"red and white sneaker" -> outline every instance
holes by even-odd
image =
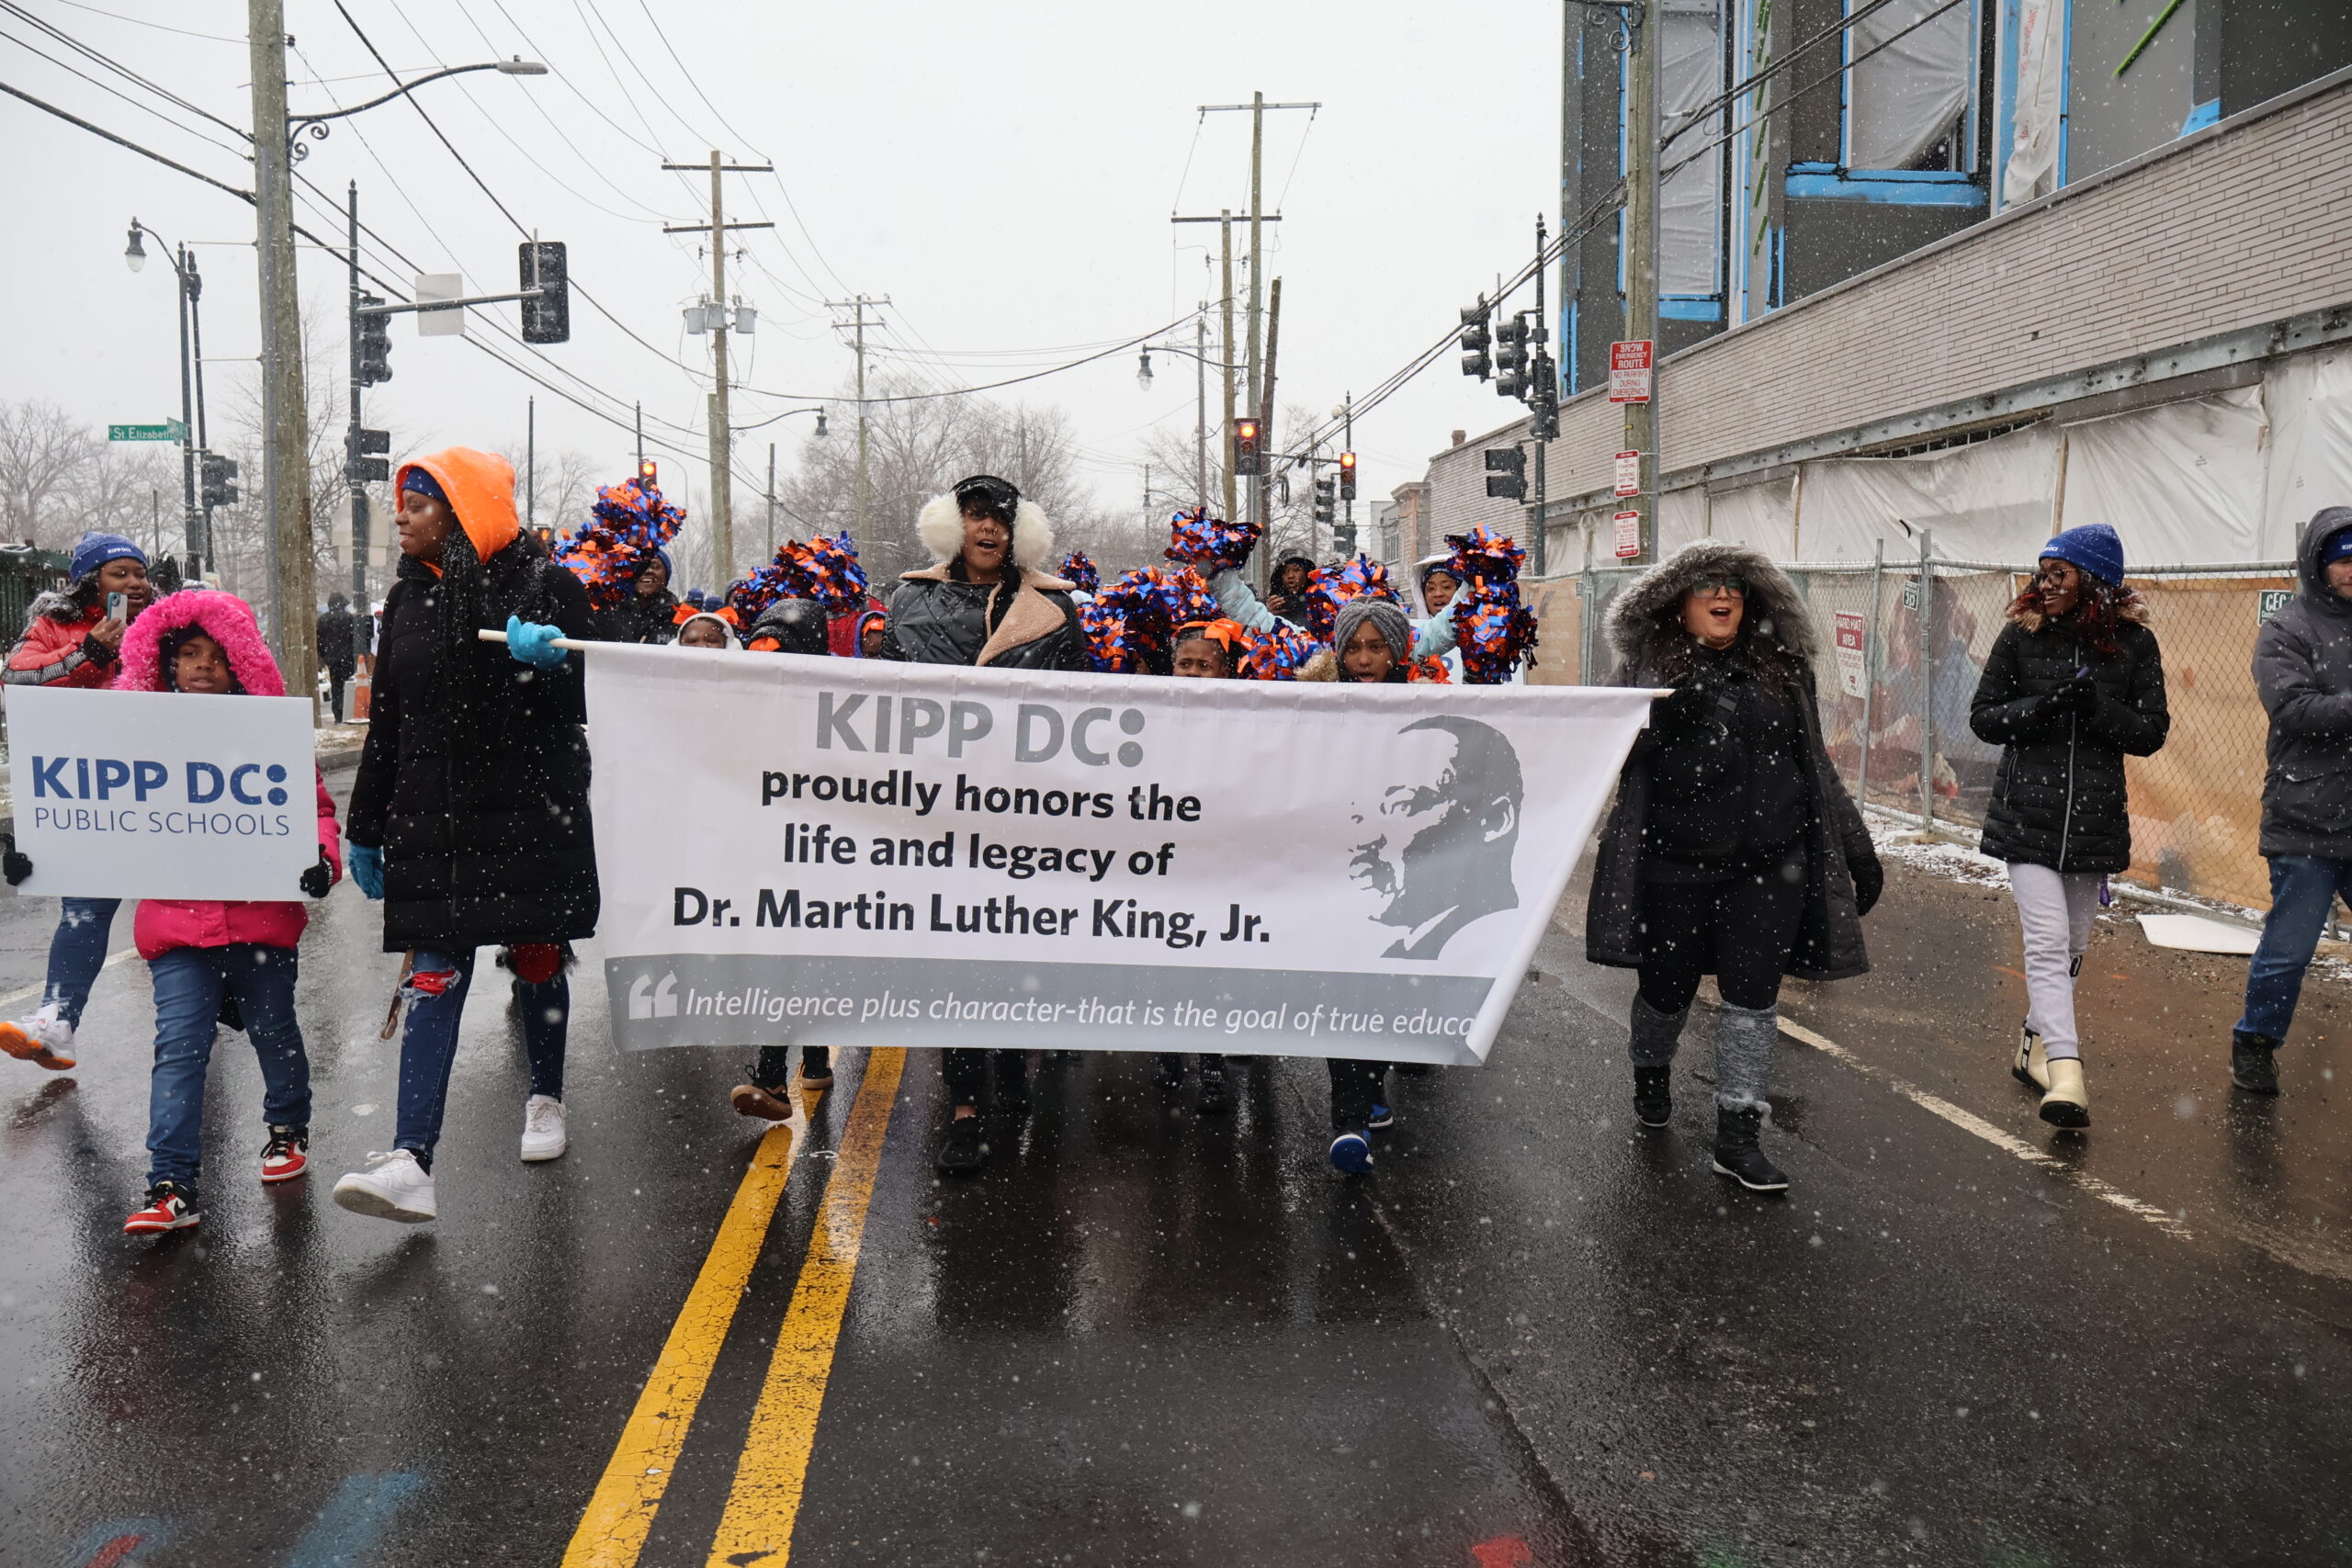
[[[261,1179],[266,1185],[300,1178],[307,1170],[308,1127],[270,1123],[268,1130],[270,1136],[261,1156]]]
[[[197,1226],[201,1215],[193,1209],[190,1197],[175,1181],[164,1180],[156,1183],[148,1190],[148,1204],[127,1218],[123,1227],[125,1235],[158,1234]]]
[[[0,1022],[0,1052],[53,1071],[68,1070],[77,1065],[73,1051],[74,1026],[62,1019],[53,1002],[23,1020]]]

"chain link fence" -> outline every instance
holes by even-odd
[[[2001,750],[1975,739],[1968,716],[1985,658],[2032,565],[1945,559],[1922,554],[1880,561],[1784,564],[1817,621],[1826,651],[1816,668],[1824,737],[1832,760],[1858,800],[1917,817],[1923,827],[1973,840],[1990,797]],[[2172,724],[2166,745],[2154,757],[2128,759],[2134,857],[2130,881],[2260,911],[2268,906],[2268,872],[2257,851],[2267,721],[2251,682],[2251,655],[2258,627],[2291,593],[2297,582],[2291,562],[2161,566],[2131,574],[2162,648]],[[1604,682],[1616,662],[1602,630],[1611,603],[1644,569],[1596,568],[1531,596],[1544,622],[1540,682]]]

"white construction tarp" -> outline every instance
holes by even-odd
[[[2267,427],[2260,389],[2247,388],[2067,426],[2063,523],[2068,527],[2102,522],[2118,529],[2129,561],[2152,564],[2214,563],[2262,559],[2265,447]]]
[[[2007,45],[2015,48],[2014,105],[2011,111],[2009,156],[2001,173],[1999,200],[2004,208],[2032,200],[2054,188],[2064,99],[2064,31],[2066,0],[2020,0],[2017,20]]]
[[[1937,555],[1954,559],[2025,560],[2049,537],[2060,443],[2056,432],[2044,423],[1982,442],[1915,457],[1830,460],[1804,465],[1796,559],[1868,561],[1883,538],[1890,559],[1917,554],[1917,531],[1931,529]]]
[[[2264,388],[2265,405],[2272,422],[2267,474],[2266,516],[2258,548],[2263,558],[2292,558],[2303,525],[2315,512],[2326,506],[2352,505],[2352,350],[2339,347],[2292,357],[2273,367]]]
[[[1793,501],[1796,487],[1793,479],[1784,479],[1719,491],[1709,498],[1710,536],[1754,548],[1777,561],[1795,558]]]
[[[1668,295],[1711,295],[1719,288],[1721,148],[1713,148],[1661,182],[1657,221],[1659,290]],[[1712,1],[1671,0],[1663,17],[1664,50],[1659,63],[1661,137],[1670,136],[1690,123],[1696,110],[1721,94],[1723,63],[1716,10]],[[1662,150],[1661,171],[1692,155],[1720,134],[1720,109]]]
[[[1693,487],[1665,492],[1658,497],[1657,510],[1657,547],[1660,558],[1708,535],[1708,499],[1702,488]]]
[[[1863,170],[1905,170],[1951,134],[1968,103],[1970,79],[1974,70],[1971,7],[1956,5],[1934,14],[1947,0],[1895,0],[1851,25],[1849,48],[1854,62],[1849,78],[1847,164]]]

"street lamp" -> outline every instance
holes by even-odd
[[[1149,350],[1148,345],[1142,350],[1136,378],[1139,390],[1148,393],[1154,378]]]
[[[200,573],[203,544],[197,486],[198,454],[203,444],[200,325],[198,313],[202,284],[192,254],[166,246],[165,258],[174,270],[178,295],[177,310],[182,411],[184,513],[188,571],[191,576]],[[134,274],[142,270],[148,259],[143,241],[149,231],[134,217],[131,220],[123,254],[126,265]]]
[[[142,231],[135,218],[129,231],[128,244],[124,254],[124,259],[130,271],[137,273],[143,269],[147,257],[142,243]]]
[[[549,69],[542,63],[514,57],[507,60],[481,62],[447,68],[411,80],[375,98],[349,107],[315,114],[288,115],[289,155],[297,164],[307,156],[308,148],[299,139],[305,134],[317,141],[326,140],[332,129],[326,122],[351,116],[398,98],[428,83],[464,73],[487,70],[515,76],[534,76],[547,74]]]

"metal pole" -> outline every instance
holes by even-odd
[[[366,615],[368,603],[366,572],[370,534],[369,502],[357,471],[362,461],[359,433],[363,423],[359,304],[360,282],[358,261],[359,231],[356,180],[347,184],[347,312],[349,433],[346,445],[347,481],[351,496],[350,576],[354,596],[359,614]]]
[[[184,524],[191,537],[191,551],[197,517],[196,451],[198,439],[194,417],[189,316],[191,308],[187,248],[180,245],[175,265],[178,305],[182,427],[184,500]],[[158,551],[162,550],[160,534],[156,542]]]
[[[1351,389],[1343,396],[1343,451],[1352,452],[1352,394]],[[1350,539],[1355,538],[1355,527],[1353,520],[1353,496],[1348,495],[1342,498],[1343,520]],[[1356,480],[1351,472],[1347,478],[1347,485],[1340,488],[1351,488]]]
[[[714,316],[712,336],[715,390],[710,406],[709,434],[712,478],[709,502],[716,577],[722,584],[734,577],[731,523],[730,446],[729,375],[726,330],[725,241],[722,194],[722,155],[715,149],[710,153],[712,277]]]
[[[316,701],[315,651],[309,624],[313,594],[310,504],[307,392],[291,219],[291,181],[285,91],[285,33],[282,0],[247,0],[263,337],[265,510],[268,519],[271,583],[269,632],[288,691]]]
[[[1534,500],[1532,537],[1527,558],[1535,578],[1545,575],[1547,548],[1546,485],[1546,456],[1549,443],[1544,433],[1544,411],[1553,400],[1552,388],[1532,384],[1534,446]],[[1551,376],[1550,362],[1542,346],[1547,333],[1543,256],[1546,243],[1545,222],[1540,213],[1537,221],[1533,323],[1537,336],[1527,366],[1530,377]]]
[[[1883,536],[1874,541],[1874,557],[1870,581],[1869,609],[1865,617],[1864,688],[1855,799],[1858,807],[1866,805],[1874,690],[1877,681],[1883,639],[1877,628],[1882,579],[1884,562],[1884,541]]]
[[[1269,426],[1261,375],[1262,215],[1261,197],[1263,93],[1253,93],[1250,189],[1248,330],[1249,406],[1260,423],[1261,450],[1265,451]],[[1267,522],[1265,465],[1261,461],[1259,474],[1250,479],[1250,518],[1262,525]]]
[[[768,453],[765,508],[764,552],[763,563],[773,560],[775,549],[775,445],[772,442],[769,446]]]
[[[534,396],[526,399],[526,525],[536,525],[536,400]]]
[[[209,452],[203,383],[200,316],[201,277],[193,251],[186,257],[187,301],[190,338],[190,358],[193,374],[196,444],[199,452]],[[189,574],[200,574],[202,558],[210,553],[210,506],[198,496],[202,531],[198,532],[198,513],[192,513],[188,520]]]
[[[634,404],[635,421],[636,453],[639,474],[641,475],[645,454],[642,423],[641,401]]]
[[[1237,412],[1235,371],[1233,257],[1230,209],[1221,209],[1222,259],[1222,306],[1221,360],[1224,429],[1227,441],[1223,468],[1223,517],[1227,521],[1235,520],[1237,504],[1236,479],[1232,463],[1234,433]]]
[[[1259,475],[1253,479],[1252,486],[1257,513],[1262,522],[1268,511],[1268,469],[1272,450],[1272,433],[1282,288],[1279,277],[1271,286],[1266,324],[1265,348],[1260,401],[1257,409],[1261,457]],[[1258,552],[1262,570],[1270,568],[1265,550]],[[1314,536],[1310,525],[1310,553]]]
[[[858,442],[856,506],[856,543],[862,549],[869,544],[868,421],[865,395],[865,312],[866,297],[860,294],[855,300],[854,350],[856,358],[856,394],[858,404]]]
[[[1934,618],[1931,570],[1932,531],[1924,528],[1919,531],[1918,580],[1918,662],[1920,676],[1920,751],[1919,782],[1922,830],[1932,829],[1934,817],[1933,784],[1934,738],[1932,630]]]
[[[1627,7],[1627,166],[1623,237],[1626,286],[1623,334],[1627,341],[1647,341],[1653,344],[1652,401],[1623,404],[1625,450],[1643,453],[1642,490],[1629,506],[1640,513],[1641,563],[1657,559],[1656,491],[1660,479],[1656,439],[1657,388],[1655,348],[1657,321],[1657,191],[1659,8],[1652,0],[1629,0]]]
[[[1206,330],[1205,301],[1201,313],[1196,318],[1196,457],[1195,494],[1196,505],[1204,510],[1207,504],[1205,411]]]

